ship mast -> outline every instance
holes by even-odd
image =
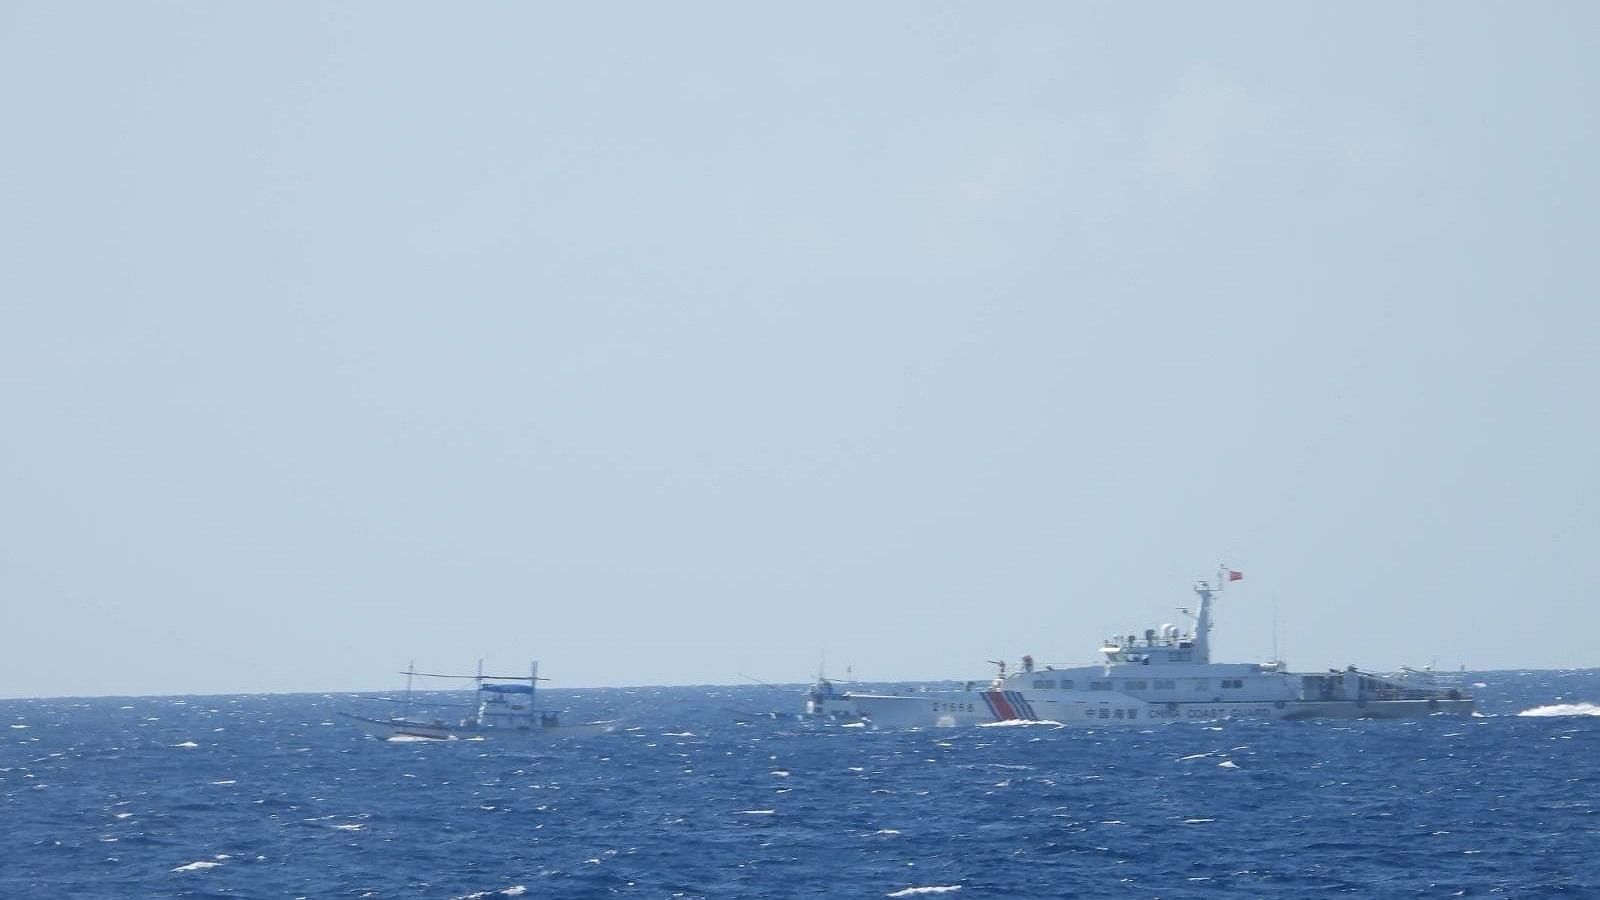
[[[530,687],[529,698],[529,721],[530,725],[534,723],[537,712],[536,695],[538,676],[538,661],[531,661],[530,670],[529,683]]]
[[[1209,583],[1203,580],[1195,583],[1194,590],[1200,599],[1193,640],[1194,662],[1204,664],[1209,663],[1209,633],[1211,626],[1211,605],[1214,592]]]
[[[1194,588],[1200,599],[1193,642],[1194,646],[1195,661],[1199,663],[1209,663],[1209,632],[1212,626],[1212,604],[1215,594],[1220,593],[1229,581],[1241,578],[1242,574],[1223,565],[1219,565],[1215,586],[1207,581],[1198,581]]]
[[[1212,604],[1215,594],[1220,592],[1228,581],[1229,571],[1226,566],[1219,566],[1215,586],[1204,580],[1196,582],[1194,589],[1200,600],[1193,639],[1195,662],[1205,664],[1210,663],[1209,642],[1209,635],[1212,625]]]

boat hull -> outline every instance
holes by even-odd
[[[615,729],[616,722],[602,721],[574,724],[546,724],[523,727],[463,727],[434,722],[426,723],[398,719],[390,720],[373,719],[346,713],[339,713],[366,733],[379,739],[401,742],[412,741],[499,740],[544,741],[598,735]]]
[[[805,706],[804,717],[815,719],[845,721],[855,721],[861,718],[860,713],[853,701],[846,696],[835,696],[833,697],[808,699]]]
[[[1067,726],[1100,727],[1111,725],[1142,725],[1179,721],[1211,721],[1233,719],[1280,720],[1337,719],[1404,719],[1438,715],[1470,716],[1476,711],[1472,699],[1342,700],[1284,700],[1209,702],[1151,702],[1123,695],[1097,701],[1050,698],[1019,691],[973,691],[894,695],[854,694],[850,696],[862,716],[874,726],[885,728],[950,727],[1011,722],[1052,722]]]

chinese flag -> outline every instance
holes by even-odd
[[[1228,570],[1227,575],[1227,579],[1231,582],[1240,580],[1244,577],[1242,571]]]

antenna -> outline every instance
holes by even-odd
[[[1274,597],[1272,604],[1272,662],[1281,662],[1281,657],[1279,654],[1279,649],[1278,610],[1276,597]]]
[[[476,676],[474,680],[474,691],[473,700],[476,704],[477,708],[474,713],[475,719],[478,725],[484,725],[491,718],[488,712],[489,708],[485,705],[487,698],[484,693],[483,659],[479,658],[477,662]]]

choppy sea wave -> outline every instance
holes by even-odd
[[[727,710],[798,710],[800,694],[768,687],[550,691],[573,719],[622,718],[628,727],[587,741],[542,745],[489,742],[384,743],[346,726],[335,713],[361,701],[340,695],[188,697],[0,701],[0,897],[902,897],[1295,897],[1600,896],[1600,773],[1600,671],[1474,673],[1484,717],[1387,722],[1239,722],[1114,728],[1003,727],[891,732],[731,714]]]

